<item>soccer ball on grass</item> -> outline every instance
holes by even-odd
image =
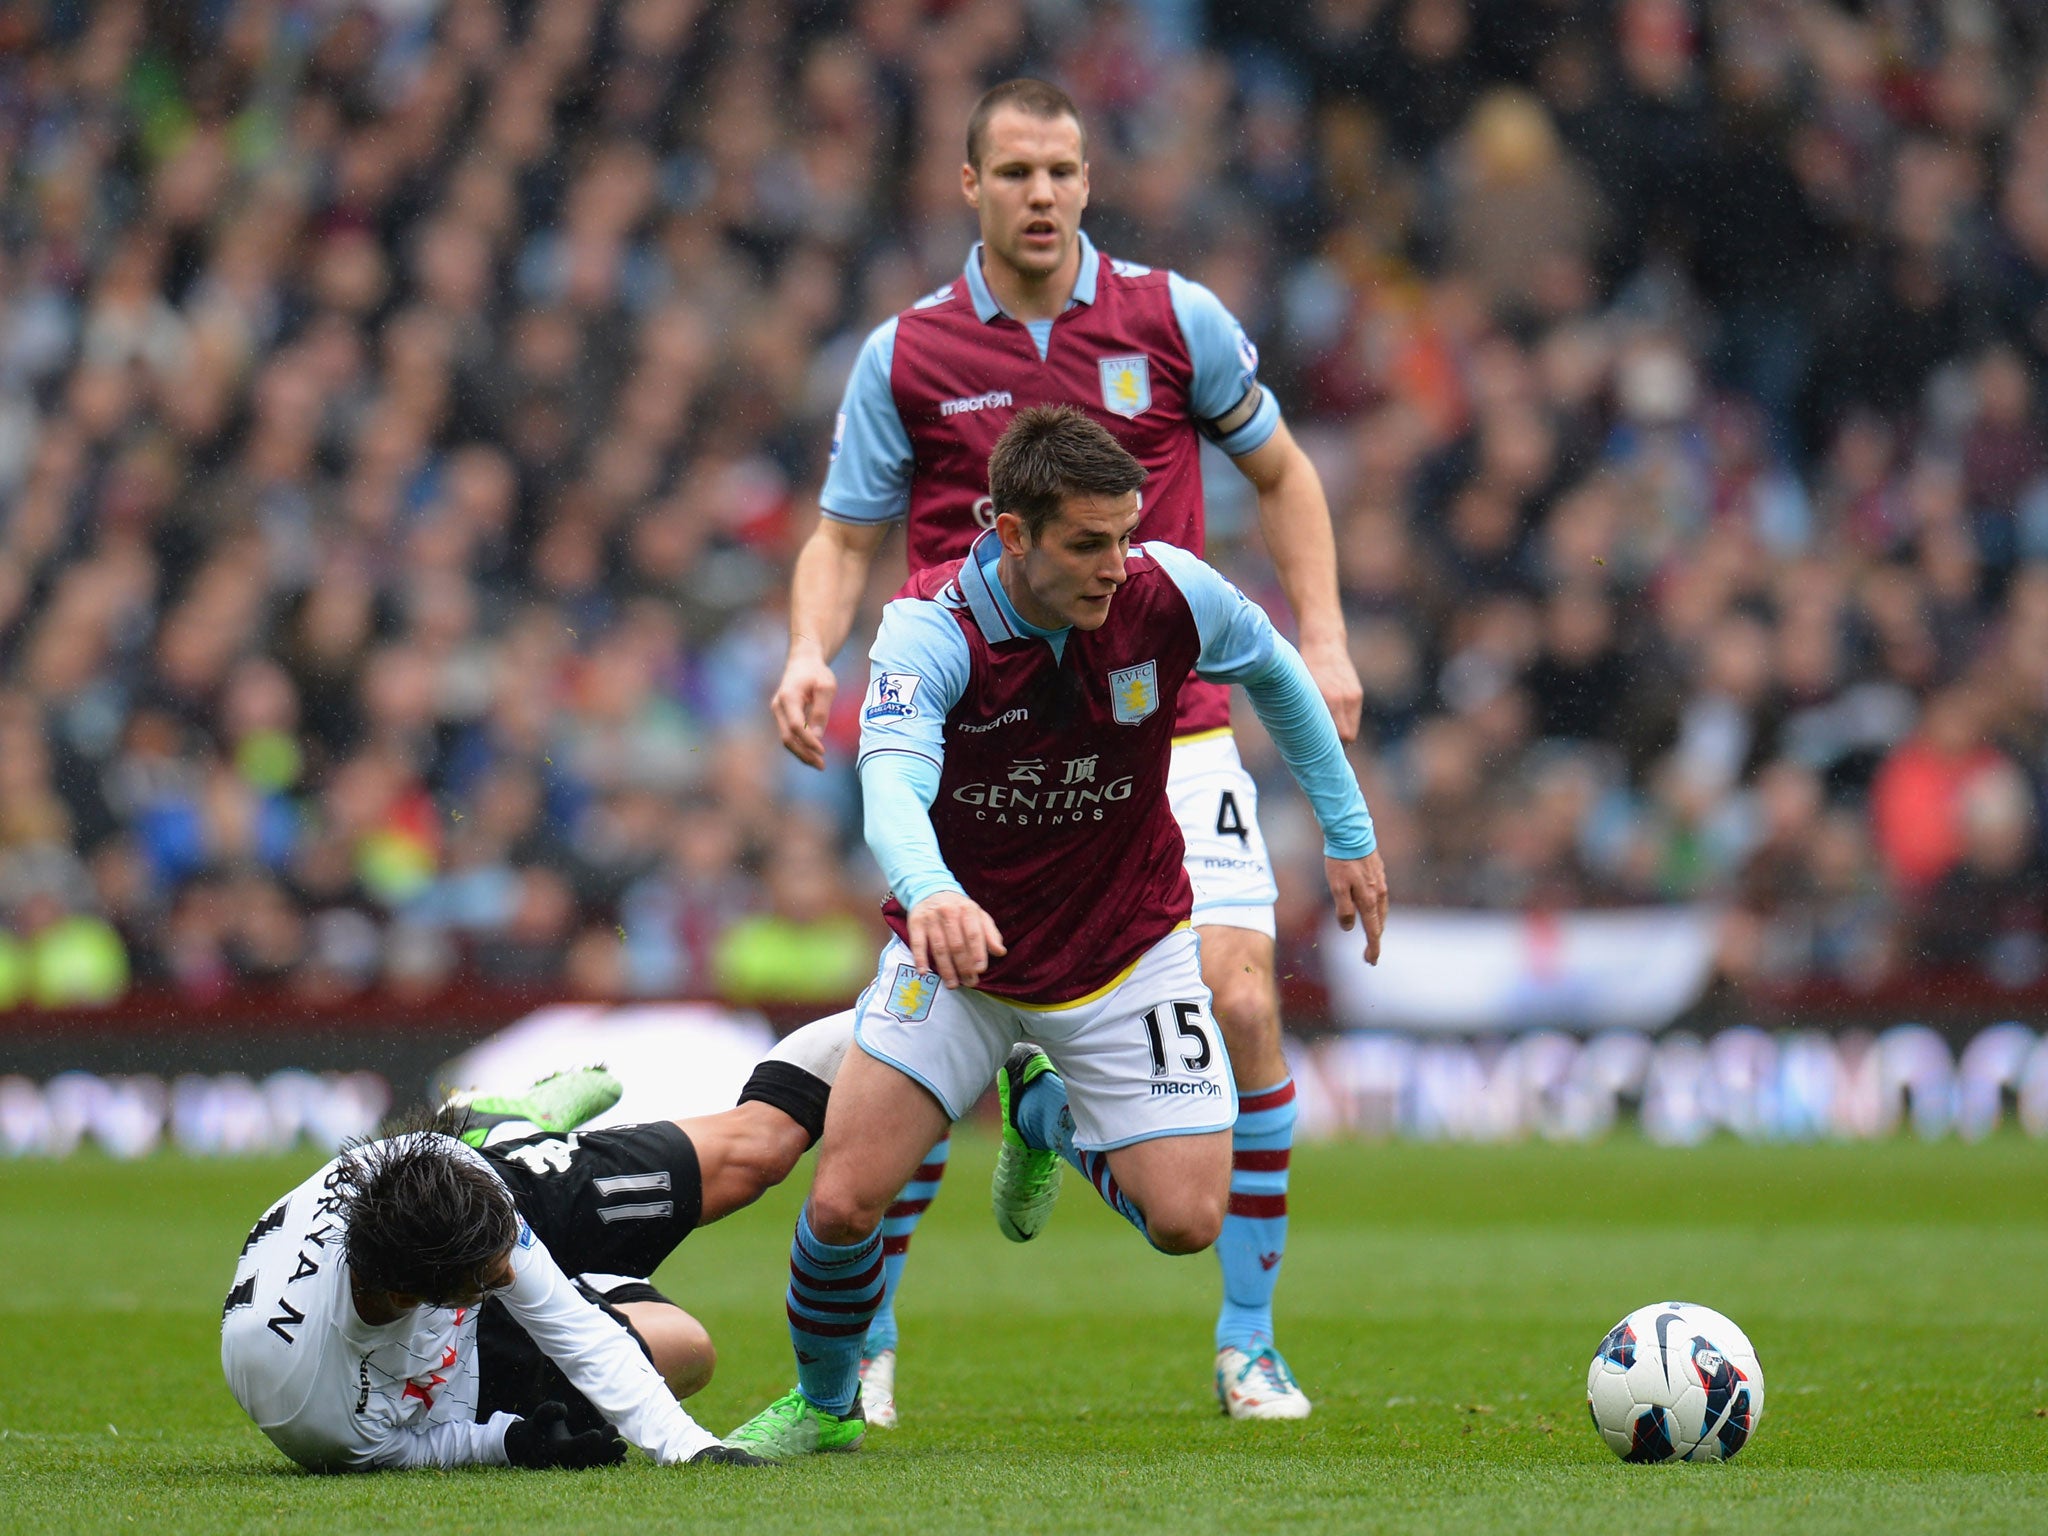
[[[1753,1346],[1739,1328],[1719,1312],[1690,1303],[1670,1302],[1639,1308],[1615,1326],[1602,1341],[1590,1367],[1587,1386],[1590,1413],[1596,1430],[1615,1452],[1629,1462],[1716,1461],[1731,1459],[1752,1435],[1763,1408],[1764,1381]]]

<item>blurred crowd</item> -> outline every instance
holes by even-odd
[[[0,19],[0,1005],[96,1001],[147,985],[202,1003],[244,988],[425,998],[467,980],[594,997],[705,994],[840,1004],[863,982],[880,935],[849,763],[864,647],[849,645],[828,773],[804,770],[776,746],[764,702],[781,667],[788,564],[811,523],[839,392],[866,330],[958,270],[974,234],[957,189],[965,117],[986,83],[1027,71],[1060,80],[1088,112],[1096,242],[1207,282],[1243,320],[1330,493],[1367,719],[1357,753],[1400,905],[1559,907],[1702,900],[1725,912],[1722,968],[1734,982],[1875,984],[1929,967],[2025,986],[2048,970],[2041,803],[2048,759],[2048,18],[2023,0],[846,0],[23,0]],[[1211,557],[1280,609],[1246,488],[1221,459],[1210,465]],[[1291,931],[1314,924],[1320,861],[1297,795],[1265,799]],[[1269,780],[1277,765],[1250,726],[1246,754]],[[878,570],[869,620],[902,568]]]

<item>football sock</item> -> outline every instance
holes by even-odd
[[[737,1102],[763,1101],[791,1116],[806,1132],[812,1146],[822,1135],[828,1095],[853,1038],[854,1014],[851,1010],[802,1026],[783,1039],[756,1065]]]
[[[851,1009],[801,1026],[778,1042],[763,1060],[784,1061],[800,1068],[829,1085],[834,1082],[847,1051],[853,1042],[855,1014]]]
[[[870,1324],[863,1353],[867,1359],[897,1347],[898,1334],[894,1304],[904,1270],[909,1243],[927,1208],[935,1197],[950,1154],[950,1134],[939,1141],[887,1211],[881,1227],[884,1259],[884,1287],[880,1309]]]
[[[1216,1348],[1231,1346],[1253,1353],[1273,1343],[1272,1302],[1286,1243],[1289,1164],[1297,1111],[1295,1086],[1290,1076],[1271,1088],[1242,1095],[1233,1138],[1233,1164],[1227,1212],[1216,1247],[1223,1273],[1224,1297],[1216,1327]]]
[[[1047,1071],[1023,1088],[1014,1113],[1018,1128],[1027,1144],[1041,1150],[1052,1150],[1089,1180],[1103,1200],[1150,1240],[1142,1212],[1124,1194],[1110,1171],[1106,1152],[1080,1150],[1074,1144],[1074,1126],[1063,1081],[1056,1072]]]
[[[798,1367],[798,1382],[805,1398],[820,1410],[842,1417],[850,1410],[857,1391],[862,1343],[882,1293],[881,1235],[879,1229],[857,1243],[846,1245],[825,1244],[811,1231],[807,1208],[799,1214],[791,1249],[791,1278],[786,1297],[786,1310]]]

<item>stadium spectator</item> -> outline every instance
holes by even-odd
[[[707,990],[726,929],[771,905],[763,874],[792,814],[826,823],[820,886],[875,898],[850,774],[790,772],[765,740],[762,702],[781,666],[780,598],[859,338],[958,269],[956,125],[988,80],[1036,70],[1072,88],[1093,126],[1091,234],[1208,283],[1246,323],[1332,498],[1390,879],[1415,900],[1624,902],[1697,894],[1782,926],[1748,974],[1795,982],[1939,965],[2017,976],[2011,957],[1940,938],[1947,881],[2039,880],[2041,799],[2048,772],[2048,26],[2031,6],[1975,7],[1966,22],[1820,0],[1641,0],[1593,9],[1416,0],[1361,4],[1091,7],[1071,26],[1017,0],[958,6],[702,7],[675,0],[172,7],[113,1],[23,9],[0,55],[0,821],[8,954],[48,928],[34,889],[117,935],[131,982],[205,1000],[248,986],[320,998],[447,985],[500,958],[537,986]],[[1258,596],[1273,591],[1224,474],[1211,474],[1211,553]],[[1810,819],[1782,826],[1785,763],[1818,786]]]

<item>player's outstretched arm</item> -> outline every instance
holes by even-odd
[[[1362,708],[1362,687],[1352,662],[1338,588],[1334,536],[1326,497],[1317,470],[1282,421],[1261,446],[1233,460],[1256,491],[1262,533],[1281,585],[1296,616],[1302,656],[1344,743],[1356,740]]]
[[[824,516],[799,553],[792,579],[790,603],[790,650],[783,675],[770,703],[782,745],[806,765],[822,770],[825,760],[823,733],[838,687],[830,662],[847,639],[875,554],[887,532],[887,523],[851,523]]]
[[[1388,906],[1388,890],[1383,861],[1377,851],[1362,858],[1352,859],[1326,858],[1326,874],[1341,927],[1348,932],[1362,922],[1367,942],[1365,958],[1369,964],[1377,965]]]
[[[1187,598],[1203,644],[1196,668],[1201,677],[1242,685],[1291,773],[1310,802],[1322,830],[1330,883],[1340,920],[1348,930],[1360,917],[1365,921],[1368,961],[1377,962],[1387,902],[1386,884],[1371,816],[1330,714],[1301,655],[1274,629],[1266,613],[1199,558],[1166,544],[1148,543],[1144,551],[1163,566]]]

